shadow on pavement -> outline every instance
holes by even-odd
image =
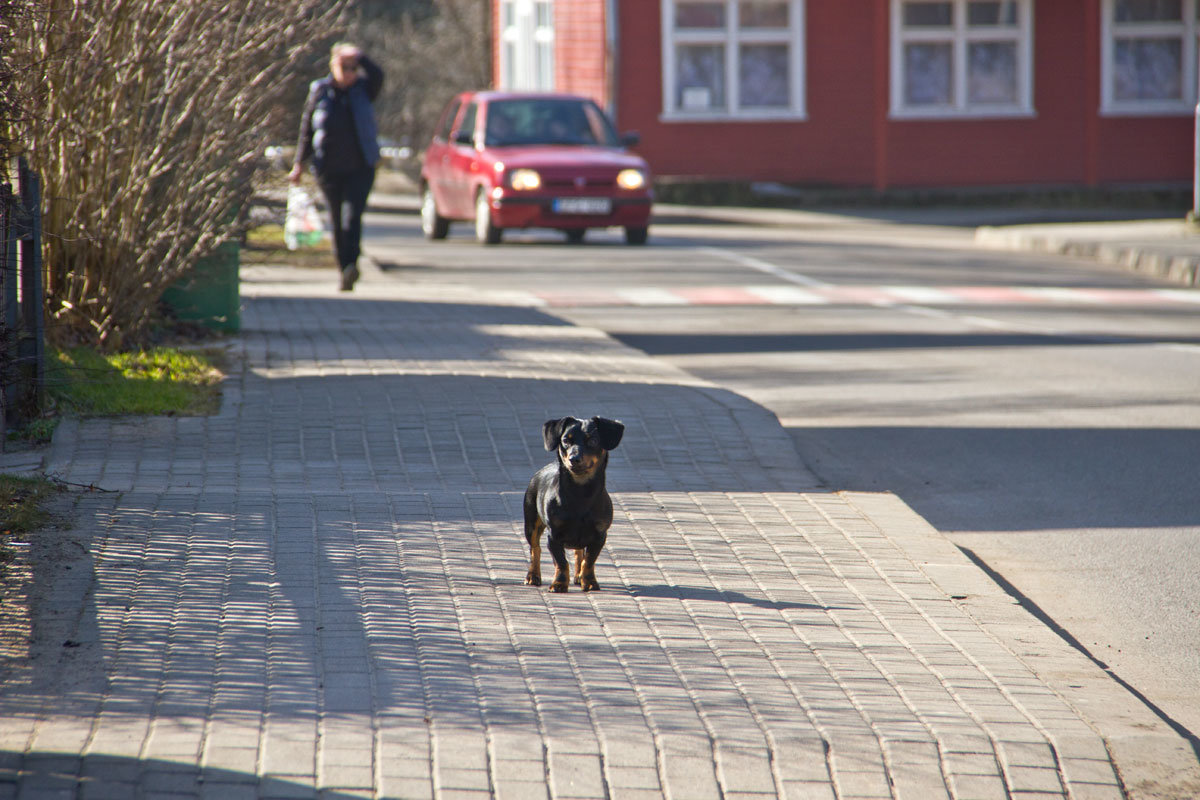
[[[1164,342],[1193,344],[1200,342],[1197,338],[1164,336],[1150,337],[1131,336],[1107,337],[1060,334],[982,333],[955,334],[886,332],[882,333],[790,334],[615,334],[616,339],[652,355],[677,355],[825,351],[832,352],[905,349],[1052,347],[1143,344]]]
[[[639,598],[660,598],[699,601],[707,601],[724,604],[745,604],[764,609],[777,610],[813,610],[826,611],[839,608],[809,603],[787,602],[772,601],[764,597],[752,597],[738,591],[724,591],[713,588],[682,585],[664,585],[632,585],[628,587],[633,596]]]
[[[1018,428],[862,426],[864,427],[789,428],[802,456],[829,485],[894,492],[937,529],[945,531],[1005,531],[1182,526],[1200,526],[1200,506],[1195,501],[1195,455],[1200,452],[1200,430],[1185,428]]]
[[[20,796],[39,797],[200,797],[218,800],[247,797],[299,798],[318,795],[312,784],[224,769],[202,767],[188,763],[107,755],[80,756],[72,753],[44,752],[23,753],[0,750],[0,761],[9,780],[14,779],[16,769],[20,770]],[[352,800],[363,796],[361,791],[341,791],[337,789],[321,789],[321,800]]]

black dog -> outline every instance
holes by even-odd
[[[570,548],[576,551],[574,582],[586,592],[600,589],[594,575],[594,564],[604,545],[613,517],[612,503],[605,487],[605,473],[609,451],[618,447],[625,428],[621,422],[598,417],[584,421],[569,416],[543,423],[545,449],[557,451],[557,459],[534,474],[524,498],[524,531],[530,550],[530,562],[525,584],[541,586],[541,537],[544,530],[549,529],[547,546],[556,566],[551,592],[567,592],[569,570],[565,549]]]

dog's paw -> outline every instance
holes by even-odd
[[[550,591],[554,593],[568,593],[568,585],[566,581],[561,581],[555,580],[550,586]]]
[[[584,592],[597,591],[601,588],[597,581],[593,578],[587,578],[582,580],[580,584]]]
[[[542,585],[542,576],[531,571],[526,574],[524,584],[532,586],[538,586]]]

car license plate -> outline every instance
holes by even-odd
[[[603,215],[611,213],[612,204],[610,198],[602,197],[564,197],[553,200],[553,211],[561,214]]]

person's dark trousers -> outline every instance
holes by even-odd
[[[334,248],[340,271],[356,264],[361,252],[362,217],[375,176],[374,167],[356,171],[333,175],[317,175],[318,183],[328,203],[332,220]]]

